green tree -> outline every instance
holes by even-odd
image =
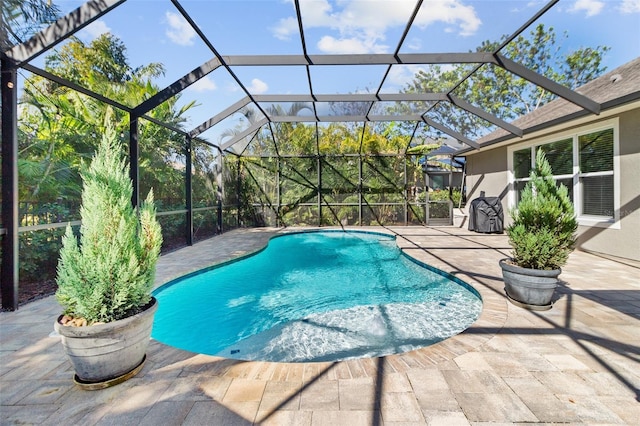
[[[156,263],[159,256],[162,239],[161,229],[157,221],[152,191],[140,209],[135,209],[131,204],[132,187],[129,175],[129,167],[123,155],[118,136],[114,130],[107,128],[92,162],[81,174],[83,179],[81,241],[80,245],[69,224],[64,238],[58,268],[56,296],[68,315],[86,319],[88,323],[114,321],[136,313],[151,299]]]
[[[21,209],[23,224],[31,224],[66,221],[79,219],[81,184],[79,171],[84,163],[92,157],[97,147],[98,135],[104,134],[106,127],[113,128],[122,145],[128,141],[129,114],[105,104],[100,101],[35,75],[25,79],[18,124],[19,158],[19,197],[21,202],[30,202],[31,210]],[[128,63],[125,45],[116,37],[106,33],[89,44],[75,38],[45,58],[45,66],[48,71],[133,108],[159,91],[153,80],[164,72],[160,63],[134,67]],[[153,187],[158,207],[167,210],[184,206],[184,137],[141,118],[139,123],[140,163],[140,192],[145,194]],[[55,267],[51,263],[60,247],[60,230],[54,229],[21,234],[20,249],[21,254],[20,273],[21,280],[42,280],[52,277]],[[180,128],[185,120],[184,114],[194,103],[178,108],[176,95],[147,114]],[[173,228],[166,223],[178,216],[163,216],[166,232],[184,235],[177,223]],[[192,154],[197,158],[207,154],[202,149],[195,149]]]
[[[128,139],[129,116],[126,112],[115,109],[95,99],[38,76],[32,76],[26,80],[19,123],[21,158],[21,196],[28,201],[42,200],[49,201],[52,194],[66,198],[77,198],[79,185],[78,168],[82,159],[91,157],[95,149],[95,136],[104,132],[106,125],[112,125],[123,140]],[[152,81],[164,72],[162,64],[154,63],[134,68],[128,63],[125,44],[112,34],[104,34],[87,44],[76,38],[46,58],[45,67],[48,71],[133,108],[160,90]],[[139,134],[141,157],[141,189],[157,188],[156,196],[159,200],[179,197],[183,198],[183,191],[177,189],[183,180],[183,172],[176,165],[176,159],[184,157],[184,138],[163,127],[140,119]],[[150,116],[179,127],[185,122],[184,113],[195,104],[191,103],[182,108],[176,107],[177,95],[149,112]],[[61,173],[66,173],[65,180],[56,178]],[[51,188],[46,194],[43,188]]]
[[[521,35],[508,44],[501,52],[505,56],[548,78],[574,89],[602,74],[607,69],[602,64],[603,55],[611,49],[605,46],[589,47],[582,47],[574,51],[562,54],[562,44],[559,40],[553,27],[546,28],[543,24],[538,24],[527,36]],[[555,95],[495,65],[485,64],[451,93],[505,120],[509,121],[534,110],[554,99]],[[433,66],[416,74],[413,81],[406,86],[405,91],[411,93],[430,93],[447,92],[463,77],[469,72],[469,66],[464,64],[451,67]],[[439,102],[429,112],[429,116],[470,137],[478,137],[490,124],[475,116],[465,112],[448,102]],[[484,41],[476,48],[476,52],[494,52],[507,37],[503,36],[498,42]],[[409,112],[411,105],[402,106],[404,112]],[[564,33],[562,38],[566,39],[568,35]]]
[[[269,126],[264,126],[262,130],[257,133],[251,141],[247,140],[245,145],[239,142],[233,146],[234,151],[238,152],[242,152],[247,155],[263,156],[276,155],[276,153],[284,153],[292,155],[313,153],[316,150],[301,152],[296,148],[300,144],[291,140],[294,138],[293,132],[299,127],[305,125],[301,123],[274,122]],[[256,109],[252,106],[246,106],[237,111],[240,116],[240,121],[233,127],[227,129],[221,133],[219,142],[222,143],[232,139],[262,119],[263,115]],[[266,113],[272,116],[296,116],[305,109],[311,111],[310,104],[303,102],[293,102],[286,111],[281,105],[273,105],[267,109]],[[303,145],[308,146],[305,142]]]
[[[196,140],[192,145],[192,153],[193,168],[192,185],[193,189],[192,194],[193,207],[210,207],[216,205],[217,188],[218,156],[220,155],[217,149]]]
[[[576,242],[577,223],[572,202],[569,196],[567,187],[562,184],[558,185],[553,178],[553,172],[543,151],[539,149],[536,153],[535,169],[530,172],[530,179],[522,193],[521,199],[517,207],[512,213],[513,222],[506,231],[513,249],[512,253],[514,262],[524,268],[553,270],[559,268],[565,264]]]

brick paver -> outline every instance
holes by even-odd
[[[396,234],[398,246],[411,256],[450,273],[474,286],[483,297],[483,311],[477,322],[465,332],[433,346],[406,353],[379,358],[330,363],[296,363],[244,362],[186,352],[151,341],[145,366],[137,376],[117,386],[100,391],[84,391],[72,383],[73,372],[53,331],[53,322],[61,310],[53,296],[27,304],[15,312],[0,313],[0,424],[77,424],[82,425],[161,424],[165,425],[244,424],[300,425],[469,424],[480,422],[514,423],[518,422],[636,424],[640,416],[640,268],[577,251],[572,254],[560,277],[564,282],[553,309],[541,312],[526,311],[511,304],[505,298],[498,260],[509,255],[506,235],[477,234],[459,228],[390,227],[369,229]],[[161,257],[156,279],[158,285],[192,271],[262,249],[272,235],[283,230],[265,228],[236,230]]]

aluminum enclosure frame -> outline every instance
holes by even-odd
[[[0,230],[2,241],[2,258],[1,289],[3,309],[17,310],[18,274],[18,251],[17,140],[16,71],[23,69],[113,106],[129,114],[131,175],[134,184],[133,205],[139,205],[139,192],[137,130],[139,119],[144,119],[176,132],[185,138],[186,170],[191,172],[191,143],[196,140],[216,148],[222,154],[247,137],[253,137],[266,125],[273,135],[271,123],[286,122],[305,122],[316,123],[316,142],[318,138],[318,122],[364,122],[363,133],[367,122],[402,121],[415,123],[414,134],[420,124],[430,126],[474,149],[480,149],[480,145],[460,132],[430,118],[426,114],[439,103],[448,103],[505,130],[518,137],[523,137],[522,129],[454,95],[454,90],[470,78],[485,64],[492,64],[520,77],[580,107],[585,113],[599,114],[601,106],[590,99],[543,76],[503,56],[501,52],[506,46],[555,5],[560,0],[551,0],[512,34],[494,52],[448,53],[399,53],[423,3],[418,0],[400,38],[399,43],[392,54],[328,55],[310,55],[307,49],[304,28],[299,0],[293,0],[302,49],[302,55],[222,55],[178,0],[171,2],[211,52],[211,58],[137,106],[130,107],[34,66],[30,62],[122,4],[127,0],[90,0],[23,43],[0,53],[2,62],[2,224]],[[220,67],[224,68],[243,91],[244,97],[221,112],[189,130],[158,121],[147,113]],[[393,65],[426,65],[431,64],[475,64],[474,68],[451,89],[442,93],[382,93],[382,88]],[[327,65],[343,66],[358,65],[382,65],[387,67],[375,93],[331,95],[316,93],[311,80],[311,67]],[[246,66],[305,66],[309,92],[296,94],[254,95],[247,89],[248,85],[234,73],[232,68]],[[202,140],[201,135],[209,129],[247,106],[254,106],[262,115],[261,119],[234,137],[218,144]],[[328,116],[319,114],[316,102],[369,102],[368,113],[356,116]],[[431,102],[430,106],[420,113],[400,115],[372,115],[375,102],[407,102],[418,101]],[[308,116],[278,116],[269,114],[260,104],[264,102],[305,102],[311,104],[314,113]],[[193,244],[193,209],[191,201],[191,182],[190,174],[185,183],[187,215],[187,243]],[[286,153],[279,152],[274,138],[278,158]]]

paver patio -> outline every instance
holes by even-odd
[[[185,352],[152,340],[145,365],[139,375],[117,386],[99,391],[84,391],[73,383],[73,372],[53,331],[53,322],[61,310],[53,296],[24,305],[18,311],[0,313],[0,424],[97,425],[210,425],[214,424],[333,425],[368,425],[526,423],[640,424],[640,270],[637,265],[621,263],[579,251],[573,252],[560,278],[564,281],[552,310],[533,312],[516,307],[506,300],[498,260],[509,255],[506,235],[473,233],[457,227],[390,227],[373,229],[396,234],[398,245],[411,256],[453,274],[477,288],[485,304],[479,320],[464,333],[427,348],[391,356],[331,363],[292,363],[246,362]],[[272,228],[238,229],[161,257],[156,280],[158,285],[185,273],[259,249],[277,230]]]

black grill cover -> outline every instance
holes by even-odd
[[[504,219],[501,201],[499,197],[480,197],[471,201],[469,212],[469,230],[484,233],[503,233],[503,223]]]

